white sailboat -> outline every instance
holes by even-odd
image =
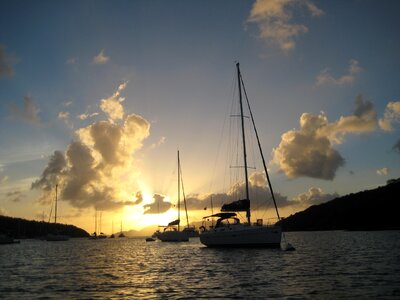
[[[46,241],[65,241],[69,240],[69,236],[56,233],[54,234],[47,234],[47,236],[45,238]],[[55,205],[55,209],[54,224],[57,224],[57,204],[58,200],[57,193],[58,185],[56,185]]]
[[[165,226],[163,231],[159,231],[156,236],[157,236],[157,238],[164,242],[179,242],[188,241],[189,239],[189,234],[185,231],[180,231],[180,188],[181,184],[180,163],[179,150],[177,155],[178,159],[178,219],[171,222],[166,226]],[[186,201],[185,203],[185,208],[186,206]]]
[[[276,211],[279,220],[279,214],[270,181],[254,121],[240,71],[239,62],[236,65],[237,72],[239,104],[240,108],[241,134],[243,154],[245,185],[245,199],[238,200],[228,204],[223,205],[221,209],[221,213],[213,214],[202,219],[218,218],[215,225],[210,228],[202,227],[202,231],[200,234],[200,239],[201,243],[209,247],[280,247],[282,235],[282,230],[280,226],[273,225],[269,226],[263,225],[262,219],[258,219],[256,223],[251,223],[251,218],[248,172],[248,168],[247,159],[243,109],[242,92],[242,87],[246,98],[247,105],[263,163],[264,170],[272,196]],[[241,223],[236,212],[246,212],[247,223]]]

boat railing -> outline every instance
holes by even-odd
[[[262,224],[258,226],[271,226],[271,227],[276,225],[276,224],[279,220],[279,218],[277,217],[273,217],[275,218],[270,218],[266,219],[266,221],[264,225],[262,221],[261,223]],[[259,218],[257,221],[260,220]]]

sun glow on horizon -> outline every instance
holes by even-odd
[[[165,212],[161,213],[145,213],[145,205],[153,204],[155,201],[151,193],[147,191],[142,191],[143,199],[142,203],[132,206],[126,206],[124,209],[124,215],[128,226],[136,230],[140,230],[146,227],[152,226],[165,225],[174,220],[177,219],[178,214],[176,208],[173,206]],[[166,202],[170,202],[170,198],[171,197],[167,196],[164,198]]]

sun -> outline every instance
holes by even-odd
[[[140,230],[146,227],[153,226],[161,226],[166,225],[170,222],[178,218],[178,213],[176,209],[172,208],[167,211],[163,213],[157,214],[145,214],[144,205],[153,203],[154,201],[151,193],[147,191],[142,191],[143,198],[143,202],[139,205],[129,206],[125,207],[124,212],[124,217],[125,221],[129,227],[136,230]],[[165,196],[165,201],[170,202],[169,196]]]

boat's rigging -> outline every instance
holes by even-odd
[[[228,101],[229,110],[226,111],[218,147],[217,156],[215,161],[213,174],[215,174],[216,165],[221,151],[221,145],[224,140],[227,141],[226,150],[224,173],[221,183],[225,192],[232,200],[237,199],[247,199],[251,197],[255,199],[265,198],[265,192],[257,188],[253,188],[249,170],[256,170],[262,168],[259,162],[258,155],[254,154],[258,151],[256,143],[257,135],[253,130],[254,124],[249,107],[247,92],[245,88],[241,74],[237,74],[238,66],[235,66],[235,75],[232,80],[232,87],[230,94],[231,101]],[[263,201],[260,205],[260,201],[252,201],[252,213],[258,215],[260,212],[264,215],[270,207],[269,201]],[[217,198],[217,203],[214,198],[214,204],[222,206],[228,199]],[[237,98],[239,98],[239,89],[242,96],[242,108]],[[246,166],[244,163],[243,152],[246,152]],[[228,139],[223,139],[224,133],[227,134]],[[211,187],[215,179],[212,179],[210,185]],[[228,117],[231,121],[226,125]],[[248,120],[252,120],[252,123],[247,123]],[[245,141],[243,141],[243,133],[245,136]],[[248,223],[249,218],[246,215]]]
[[[180,231],[180,165],[179,150],[177,151],[178,167],[178,225],[177,223],[178,227],[178,231]]]
[[[273,201],[278,219],[279,222],[280,218],[280,217],[276,202],[275,197],[271,183],[265,160],[257,130],[251,108],[249,102],[248,96],[245,87],[241,74],[239,72],[239,79],[243,88],[247,105],[250,115],[257,141],[262,161],[264,170],[266,176],[269,189],[270,190]],[[237,65],[238,67],[239,69],[239,65]]]
[[[222,124],[222,130],[220,131],[220,135],[218,140],[217,153],[213,165],[212,174],[210,182],[209,190],[212,191],[213,189],[213,185],[216,180],[215,179],[217,166],[217,162],[219,161],[222,143],[225,130],[229,116],[229,112],[230,110],[228,108],[230,103],[228,102],[227,101],[227,106],[225,110],[224,109],[225,113]],[[236,82],[235,77],[237,76],[233,76],[231,82],[229,95],[233,95],[234,94],[236,89],[235,86]],[[223,177],[223,182],[222,186],[225,186],[226,175],[225,173]],[[213,211],[213,201],[212,196],[210,196],[211,208]],[[226,169],[224,169],[225,171],[226,173]]]
[[[178,149],[177,154],[177,161],[178,165],[177,170],[177,188],[178,192],[177,199],[178,218],[171,222],[169,222],[167,226],[158,226],[160,227],[164,227],[164,230],[162,232],[158,231],[157,236],[161,241],[170,242],[174,242],[189,241],[189,234],[186,228],[182,231],[180,229],[180,224],[181,190],[181,182],[182,184],[182,189],[186,214],[187,223],[188,225],[188,218],[186,202],[186,198],[184,193],[182,176],[181,174],[180,155]],[[186,227],[189,228],[189,225]]]
[[[232,192],[238,192],[245,187],[245,197],[238,198],[238,200],[222,205],[221,212],[204,218],[209,218],[218,217],[215,227],[208,229],[204,226],[200,236],[200,241],[205,245],[211,247],[254,247],[258,246],[265,247],[281,247],[282,229],[279,225],[274,224],[269,226],[265,226],[262,219],[257,219],[256,223],[251,223],[250,202],[249,190],[251,185],[252,190],[258,191],[265,190],[264,184],[260,185],[261,180],[259,172],[249,177],[248,168],[249,167],[247,158],[248,150],[252,150],[254,155],[254,149],[247,148],[246,141],[246,134],[244,120],[244,105],[248,105],[247,106],[253,126],[247,126],[253,129],[257,140],[258,146],[269,188],[272,194],[278,218],[280,219],[270,181],[269,176],[253,116],[239,67],[239,63],[236,63],[238,96],[240,112],[240,129],[239,136],[241,136],[241,153],[243,156],[244,181],[236,181],[228,194],[228,199],[233,196]],[[241,212],[246,212],[247,221],[245,225],[241,223],[237,215]],[[290,244],[286,244],[285,250],[295,250]],[[252,208],[259,203],[253,198]],[[243,92],[247,98],[243,99]],[[240,146],[236,148],[238,154]],[[263,177],[261,182],[265,182]],[[239,162],[235,165],[241,165]],[[237,147],[240,144],[236,143]],[[252,198],[254,196],[252,191]]]
[[[264,173],[268,183],[266,189],[270,188],[271,184],[265,161],[264,155],[262,152],[261,145],[255,123],[253,114],[250,107],[248,95],[243,80],[239,65],[236,65],[236,78],[234,86],[235,87],[230,106],[230,111],[229,116],[232,120],[229,125],[229,135],[227,151],[229,158],[225,168],[225,178],[230,177],[229,185],[224,185],[229,197],[235,199],[247,199],[252,198],[252,213],[257,215],[262,212],[262,218],[270,208],[269,201],[259,201],[255,199],[265,199],[264,188],[260,189],[258,184],[252,181],[249,170],[251,169],[256,170],[260,167],[264,169]],[[272,189],[271,197],[274,204],[275,210],[279,219],[281,219],[277,210],[276,199]],[[256,156],[261,158],[263,166],[257,166],[256,161]],[[249,224],[249,218],[250,208],[246,214],[247,221]],[[248,119],[252,123],[246,123]],[[259,156],[254,153],[260,152]],[[226,176],[229,172],[230,176]]]
[[[48,223],[50,223],[52,214],[53,206],[53,199],[51,202],[51,210],[50,211]]]
[[[58,198],[57,200],[58,194],[58,184],[56,184],[55,189],[55,196],[54,200],[51,201],[51,209],[50,211],[48,223],[52,222],[51,221],[52,214],[53,210],[53,201],[54,203],[55,214],[54,217],[54,223],[57,223],[57,202]]]
[[[187,223],[187,227],[189,227],[189,221],[188,216],[187,205],[185,193],[184,189],[183,176],[181,166],[179,162],[178,169],[179,167],[180,177],[180,181],[182,185],[182,191],[184,203],[185,210]],[[179,151],[178,152],[179,154]]]
[[[58,203],[57,199],[58,201],[57,197],[58,189],[58,184],[56,184],[56,191],[55,206],[55,211],[54,222],[56,225],[57,221],[57,201]]]

